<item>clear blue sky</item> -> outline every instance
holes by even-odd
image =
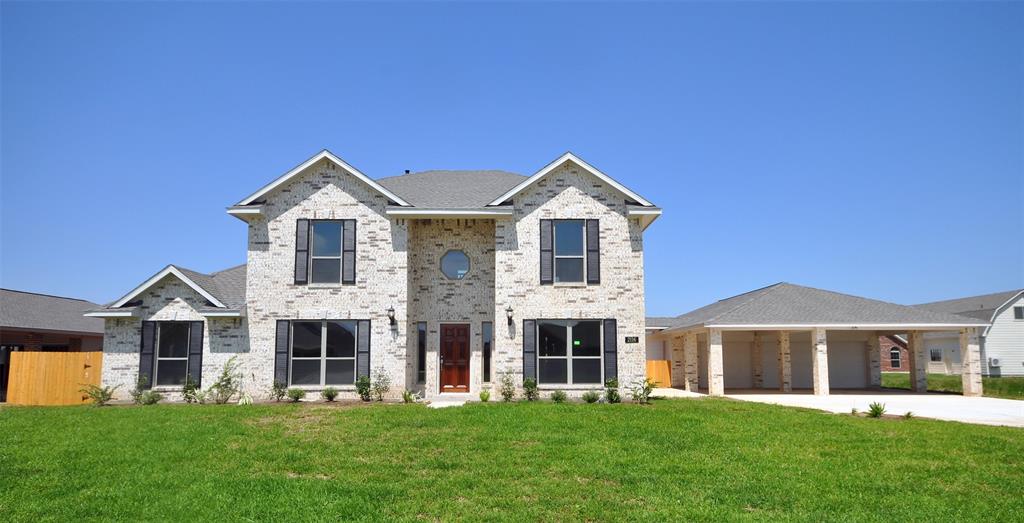
[[[170,262],[206,272],[245,262],[246,226],[223,209],[325,147],[375,178],[431,168],[492,168],[530,174],[569,149],[666,209],[645,235],[648,315],[678,314],[715,300],[782,280],[898,302],[910,303],[1024,287],[1024,5],[1007,3],[901,3],[465,4],[2,3],[2,153],[0,286],[105,301],[118,297]]]

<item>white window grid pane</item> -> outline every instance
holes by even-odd
[[[158,322],[157,335],[155,348],[155,362],[153,374],[150,381],[151,387],[156,385],[158,379],[159,365],[161,361],[186,361],[185,373],[187,377],[189,372],[187,362],[190,349],[191,335],[191,325],[186,322]],[[187,323],[186,342],[186,357],[159,357],[160,338],[162,331],[162,325],[168,323]]]
[[[540,356],[538,350],[537,355],[537,368],[539,369],[541,360],[562,360],[566,362],[566,383],[557,385],[573,385],[572,364],[576,360],[603,360],[603,352],[604,334],[603,329],[599,329],[599,337],[598,342],[599,352],[599,356],[574,356],[572,352],[573,326],[583,321],[594,321],[599,322],[599,320],[537,320],[537,341],[536,346],[539,346],[540,329],[538,324],[545,323],[558,325],[566,327],[566,355],[562,356]],[[600,370],[601,381],[594,383],[580,383],[577,385],[586,385],[603,384],[604,372],[604,366],[602,362]],[[538,384],[545,384],[539,381],[539,372],[537,373]]]
[[[290,329],[289,351],[288,352],[290,361],[320,361],[320,371],[319,386],[326,386],[326,362],[331,361],[352,361],[354,368],[356,358],[355,354],[358,350],[354,351],[354,355],[350,357],[326,357],[327,330],[327,323],[333,321],[350,321],[350,320],[320,320],[321,324],[321,332],[320,355],[316,357],[293,357],[294,341],[294,329]],[[353,330],[353,338],[358,341],[358,322],[351,321]],[[294,371],[294,365],[289,364],[289,385],[292,385],[292,375]],[[304,322],[313,323],[313,320],[293,320],[293,322]]]
[[[339,220],[315,220],[310,222],[308,235],[309,247],[309,263],[307,275],[311,281],[312,275],[314,260],[335,260],[339,265],[339,283],[343,275],[343,267],[342,267],[344,252],[344,227],[343,222]],[[312,249],[313,233],[313,229],[316,223],[330,223],[332,222],[343,223],[339,229],[339,240],[340,250],[338,256],[315,256]],[[317,282],[320,283],[328,283],[326,282]]]
[[[581,240],[582,250],[580,255],[559,255],[557,248],[557,227],[552,225],[552,242],[554,257],[554,262],[552,270],[556,273],[557,261],[560,259],[575,259],[582,260],[583,266],[581,273],[581,279],[577,281],[586,281],[587,267],[586,257],[587,249],[586,224],[585,220],[572,219],[568,220],[554,220],[555,222],[564,221],[580,222],[582,224],[580,233],[582,237]]]

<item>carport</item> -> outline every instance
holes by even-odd
[[[785,393],[801,389],[811,389],[815,395],[828,395],[832,389],[852,390],[877,389],[881,387],[881,365],[878,339],[879,335],[903,335],[908,340],[912,391],[926,393],[928,356],[924,348],[923,332],[954,331],[958,333],[963,364],[963,390],[965,396],[980,396],[982,392],[980,352],[976,329],[985,325],[975,319],[785,283],[780,283],[722,300],[661,323],[649,331],[648,339],[664,342],[666,357],[670,359],[672,387],[690,391],[706,390],[710,396],[723,396],[726,390],[775,390]]]

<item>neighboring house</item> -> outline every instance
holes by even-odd
[[[248,392],[263,396],[274,382],[316,391],[330,385],[353,397],[356,377],[384,372],[391,379],[393,396],[408,388],[432,397],[442,393],[475,393],[494,384],[507,372],[520,384],[526,378],[537,379],[542,389],[576,392],[597,388],[612,377],[627,385],[643,379],[645,370],[643,231],[661,212],[656,206],[569,152],[528,177],[500,171],[427,171],[374,180],[325,150],[228,208],[228,213],[248,223],[247,264],[208,275],[170,265],[113,303],[88,314],[106,319],[103,382],[128,391],[142,375],[149,386],[176,393],[188,375],[203,386],[211,384],[227,359],[237,356]]]
[[[5,401],[9,374],[10,353],[20,351],[97,351],[102,349],[104,322],[98,319],[83,317],[83,313],[100,305],[83,300],[0,288],[0,401]]]
[[[997,293],[921,304],[916,307],[940,312],[957,314],[981,320],[987,324],[981,333],[982,372],[986,376],[1024,376],[1024,288]],[[931,360],[929,372],[956,374],[961,372],[961,354],[954,338],[948,335],[936,334],[924,338]]]
[[[904,372],[909,371],[909,356],[906,338],[896,335],[884,335],[879,337],[879,341],[881,370],[884,372]]]

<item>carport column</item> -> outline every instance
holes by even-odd
[[[724,396],[724,377],[722,331],[718,329],[711,328],[708,333],[708,394],[711,396]]]
[[[828,359],[827,342],[827,336],[825,328],[814,328],[811,332],[813,378],[814,394],[820,396],[825,396],[829,394]]]
[[[791,381],[792,372],[791,367],[790,342],[790,333],[787,331],[778,331],[778,376],[779,390],[782,392],[791,392],[792,388]]]
[[[908,333],[908,353],[910,361],[910,383],[912,391],[922,393],[927,392],[927,371],[928,359],[925,353],[925,348],[922,333],[918,331],[912,331]]]
[[[683,337],[674,337],[668,341],[670,349],[671,369],[671,387],[685,387],[685,361],[683,343]]]
[[[960,341],[960,350],[962,358],[962,388],[964,396],[981,396],[983,393],[983,388],[981,372],[981,363],[980,348],[976,328],[960,329],[959,339]]]
[[[869,388],[880,388],[881,384],[881,368],[879,334],[876,332],[869,332],[866,344],[867,357],[866,359],[868,367],[867,372]]]
[[[754,332],[753,337],[753,341],[751,354],[752,362],[752,384],[755,389],[759,389],[763,388],[763,341],[759,332]]]
[[[692,392],[697,392],[699,387],[698,380],[698,358],[697,335],[695,332],[686,332],[683,337],[683,351],[685,366],[685,390]]]

